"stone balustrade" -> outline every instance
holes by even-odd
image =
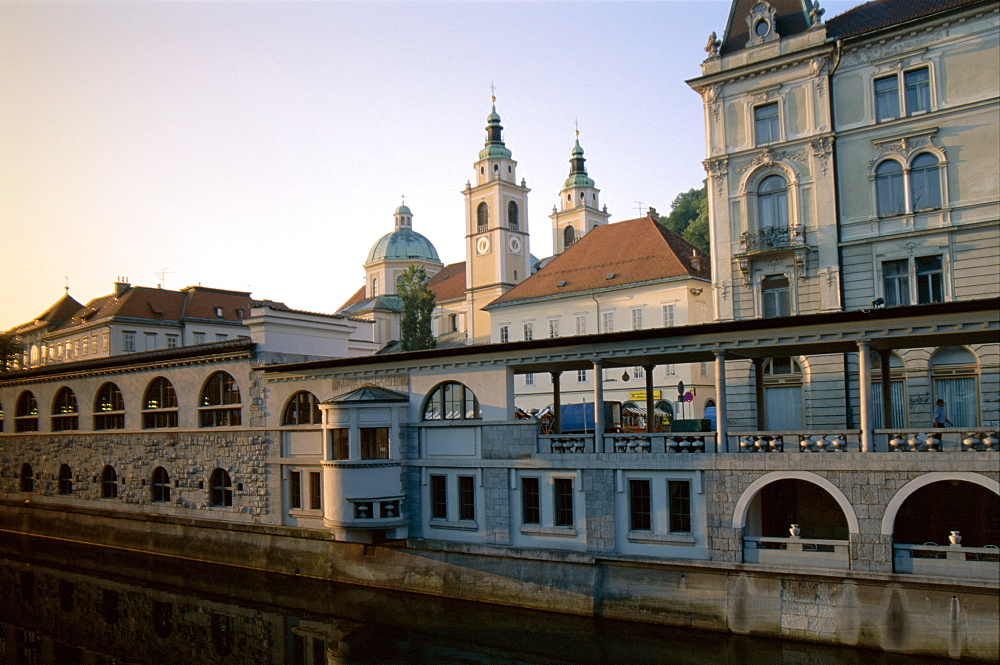
[[[795,452],[810,453],[859,451],[860,447],[860,432],[853,430],[844,430],[834,433],[829,433],[810,431],[748,431],[730,432],[730,435],[737,444],[733,451],[744,453],[770,453]]]
[[[993,580],[1000,581],[1000,547],[993,545],[982,547],[963,547],[959,545],[937,545],[931,542],[923,545],[909,544],[893,544],[895,573]]]
[[[1000,452],[1000,429],[976,429],[952,427],[950,428],[916,429],[884,429],[876,430],[876,434],[884,437],[886,450],[896,452],[918,452],[995,451]]]
[[[558,435],[539,435],[538,439],[539,443],[538,448],[538,453],[593,453],[595,437],[593,434],[560,434]]]
[[[850,541],[840,540],[810,539],[795,537],[744,537],[743,542],[743,558],[745,563],[754,563],[779,566],[792,566],[846,569],[850,569]]]

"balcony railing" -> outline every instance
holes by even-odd
[[[743,252],[752,252],[773,249],[780,249],[804,245],[804,228],[800,225],[781,227],[767,226],[755,231],[748,231],[740,233],[740,241]]]
[[[809,539],[793,537],[789,538],[771,537],[744,537],[743,542],[743,558],[745,563],[755,563],[780,566],[790,565],[795,566],[844,569],[850,569],[849,541],[838,540]]]
[[[1000,428],[982,428],[976,429],[951,427],[947,428],[920,429],[916,428],[879,429],[874,432],[883,443],[885,447],[878,449],[896,452],[915,452],[1000,451]]]
[[[606,433],[602,438],[603,447],[597,452],[609,452],[632,454],[657,453],[693,453],[716,452],[715,437],[714,433],[676,433],[658,432],[656,433]],[[542,454],[595,453],[595,434],[561,434],[539,435],[537,452]]]
[[[894,544],[894,569],[896,573],[956,577],[1000,581],[1000,548],[994,545],[988,545],[984,547],[963,547],[959,545],[948,545],[942,546],[931,543],[922,545]]]
[[[812,430],[814,431],[743,431],[729,432],[730,450],[734,452],[747,453],[787,453],[858,452],[860,448],[860,430],[841,430],[832,433]]]

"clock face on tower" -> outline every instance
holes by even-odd
[[[508,245],[509,247],[509,251],[511,254],[520,255],[521,253],[521,241],[519,237],[515,236],[510,236]]]
[[[480,255],[489,253],[490,249],[490,241],[488,236],[483,236],[477,239],[476,248],[477,254],[481,254]]]

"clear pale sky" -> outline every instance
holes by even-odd
[[[666,213],[675,194],[702,185],[704,152],[702,100],[683,82],[699,74],[708,33],[725,31],[729,0],[693,2],[86,2],[6,0],[0,11],[0,331],[32,319],[61,297],[67,276],[71,295],[82,302],[111,292],[118,275],[138,285],[178,288],[195,284],[253,291],[254,297],[280,300],[298,309],[331,313],[362,285],[366,253],[380,236],[392,230],[392,214],[404,193],[417,231],[431,239],[445,263],[464,260],[463,189],[482,144],[492,81],[506,140],[531,191],[528,215],[532,253],[540,258],[551,253],[550,213],[568,172],[576,120],[589,169],[615,222],[640,216],[639,202]],[[828,18],[857,3],[824,1]]]

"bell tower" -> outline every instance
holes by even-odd
[[[579,130],[576,130],[576,139],[570,160],[571,168],[570,173],[559,196],[560,202],[558,209],[554,206],[551,216],[553,235],[553,254],[560,254],[596,226],[608,223],[609,213],[599,205],[599,190],[595,186],[595,181],[588,176],[585,166],[584,152],[579,141]]]
[[[469,343],[488,343],[490,339],[490,317],[482,308],[529,276],[531,268],[527,206],[528,189],[523,179],[519,184],[516,178],[516,162],[503,142],[501,120],[496,110],[494,96],[492,109],[487,118],[485,145],[475,163],[476,185],[467,182],[464,192],[466,208],[466,284],[467,330]]]

